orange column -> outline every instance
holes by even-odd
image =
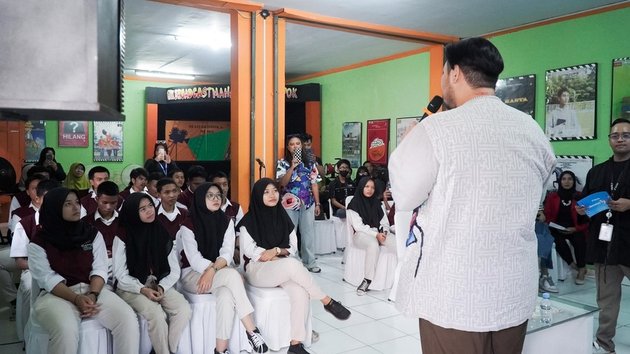
[[[157,140],[158,128],[157,130],[158,118],[158,104],[152,103],[146,104],[146,112],[145,153],[145,159],[153,158],[153,152],[154,146]]]
[[[277,24],[276,28],[277,48],[278,53],[277,58],[277,78],[278,82],[277,101],[277,114],[278,118],[276,128],[277,141],[273,144],[276,150],[276,158],[279,159],[284,156],[285,142],[285,102],[286,98],[285,91],[286,81],[285,74],[286,64],[285,60],[286,28],[286,20],[283,18],[276,17]],[[275,165],[270,172],[275,176]],[[274,166],[276,162],[273,159],[273,155],[271,156]]]
[[[312,147],[314,152],[317,156],[321,156],[321,103],[318,101],[306,101],[305,104],[306,128],[306,132],[312,135],[313,138],[312,143]]]

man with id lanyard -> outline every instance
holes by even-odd
[[[616,331],[617,319],[619,314],[622,291],[621,286],[624,276],[630,279],[630,120],[621,118],[612,122],[609,136],[609,143],[613,151],[613,155],[609,160],[594,167],[588,172],[585,186],[582,193],[588,195],[598,192],[608,192],[612,198],[608,201],[609,209],[592,216],[590,220],[589,232],[590,236],[587,240],[587,263],[594,263],[597,287],[597,302],[601,311],[599,317],[599,325],[594,343],[594,353],[615,353],[615,346],[613,340]],[[585,207],[576,207],[578,214],[585,215]]]

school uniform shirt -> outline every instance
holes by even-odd
[[[17,224],[14,231],[11,245],[10,254],[10,258],[23,258],[28,257],[28,246],[31,238],[37,230],[39,223],[39,210],[33,214],[22,219]]]
[[[33,214],[39,210],[32,202],[27,206],[23,206],[15,209],[11,215],[10,221],[8,226],[9,230],[13,233],[15,232],[15,228],[17,224],[21,219]]]
[[[178,202],[184,205],[188,209],[190,209],[191,204],[193,200],[193,194],[194,194],[190,189],[190,187],[188,187],[179,195],[178,200]]]
[[[26,191],[21,191],[16,194],[15,194],[11,200],[9,211],[8,216],[9,214],[9,220],[6,221],[9,222],[14,210],[18,209],[20,207],[24,206],[28,206],[31,201],[31,200]]]
[[[347,209],[346,214],[347,221],[351,226],[355,232],[361,232],[376,238],[379,231],[375,228],[365,224],[360,215],[356,211],[351,209]],[[380,227],[384,230],[389,231],[389,222],[386,214],[385,213],[380,221]]]
[[[84,219],[85,221],[93,226],[102,234],[108,253],[108,277],[106,281],[109,284],[113,286],[113,265],[112,261],[113,247],[113,240],[117,234],[119,221],[118,216],[118,212],[114,210],[113,216],[109,219],[104,219],[97,209],[95,213],[87,215]]]
[[[182,277],[186,276],[192,269],[198,273],[203,274],[206,269],[215,263],[205,258],[204,258],[198,248],[198,244],[195,238],[193,231],[185,225],[182,225],[178,233],[178,237],[181,239],[183,247],[182,256]],[[222,245],[219,251],[217,258],[222,258],[227,261],[227,267],[232,263],[234,254],[235,244],[235,230],[233,221],[231,219],[225,232]]]
[[[241,249],[242,255],[248,257],[250,260],[250,262],[257,262],[262,254],[266,249],[258,246],[257,244],[244,226],[241,226],[239,230],[240,232],[239,238],[240,237],[243,248]],[[289,241],[290,247],[286,250],[288,250],[290,256],[295,256],[297,253],[297,235],[295,229],[289,234]]]
[[[237,203],[233,202],[228,199],[222,206],[221,204],[221,209],[234,223],[234,225],[238,225],[238,224],[241,220],[243,218],[244,214],[242,207]]]
[[[93,214],[97,210],[98,206],[96,199],[97,195],[95,191],[90,187],[87,194],[80,199],[81,207],[81,218],[85,218],[84,217],[89,214]],[[120,210],[125,199],[118,195],[118,201],[117,210]]]
[[[165,211],[162,205],[159,205],[156,217],[165,229],[166,229],[172,240],[175,240],[178,232],[180,229],[188,214],[187,210],[181,208],[175,207],[173,212],[168,212]]]

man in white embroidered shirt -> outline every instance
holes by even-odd
[[[405,315],[419,318],[423,353],[438,354],[442,353],[501,354],[521,353],[528,319],[535,309],[538,285],[537,248],[534,224],[544,184],[555,164],[554,153],[540,126],[529,116],[506,105],[494,95],[495,84],[503,68],[503,60],[496,47],[486,39],[471,38],[446,46],[445,63],[441,82],[445,105],[450,110],[436,114],[416,125],[392,154],[389,167],[393,195],[398,210],[410,211],[419,206],[413,233],[407,241],[406,257],[401,271],[396,305]]]

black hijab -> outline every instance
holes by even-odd
[[[39,234],[41,238],[55,247],[61,250],[67,250],[79,248],[84,244],[92,242],[98,233],[97,229],[81,220],[74,222],[63,219],[63,206],[68,195],[72,192],[78,198],[77,192],[66,188],[59,187],[53,189],[46,193],[40,212],[39,220],[41,227]]]
[[[571,200],[575,197],[576,193],[576,186],[578,181],[575,175],[572,171],[566,170],[559,175],[557,182],[558,184],[558,194],[561,200],[567,201]],[[562,183],[561,182],[564,175],[570,175],[573,181],[573,185],[570,189],[566,189],[562,187]]]
[[[348,205],[347,208],[356,212],[360,215],[364,224],[377,228],[380,226],[380,222],[384,215],[380,199],[377,198],[376,183],[374,179],[370,177],[364,177],[359,182],[356,188],[354,196]],[[375,193],[369,198],[363,195],[363,191],[368,181],[373,181],[375,188]]]
[[[275,247],[286,248],[290,248],[290,241],[289,237],[294,228],[293,224],[285,210],[282,206],[278,196],[278,202],[275,206],[271,207],[266,206],[263,201],[264,192],[268,185],[273,185],[279,190],[277,183],[269,178],[262,178],[255,183],[253,187],[250,203],[249,210],[239,223],[239,226],[245,226],[248,232],[259,247],[270,249]]]
[[[213,212],[208,209],[206,205],[206,195],[209,189],[214,186],[223,194],[221,187],[215,183],[204,183],[197,188],[194,193],[187,220],[183,223],[193,231],[199,250],[203,257],[213,262],[215,262],[223,243],[225,233],[229,225],[230,220],[220,208]]]
[[[168,256],[173,246],[173,242],[167,231],[157,219],[150,223],[145,223],[140,219],[139,212],[139,207],[142,199],[146,199],[152,202],[150,196],[144,193],[131,193],[125,201],[120,212],[120,220],[119,225],[123,227],[125,231],[124,239],[126,244],[127,267],[130,275],[136,278],[143,284],[146,282],[148,276],[152,274],[159,280],[170,274],[170,267],[168,263]]]

